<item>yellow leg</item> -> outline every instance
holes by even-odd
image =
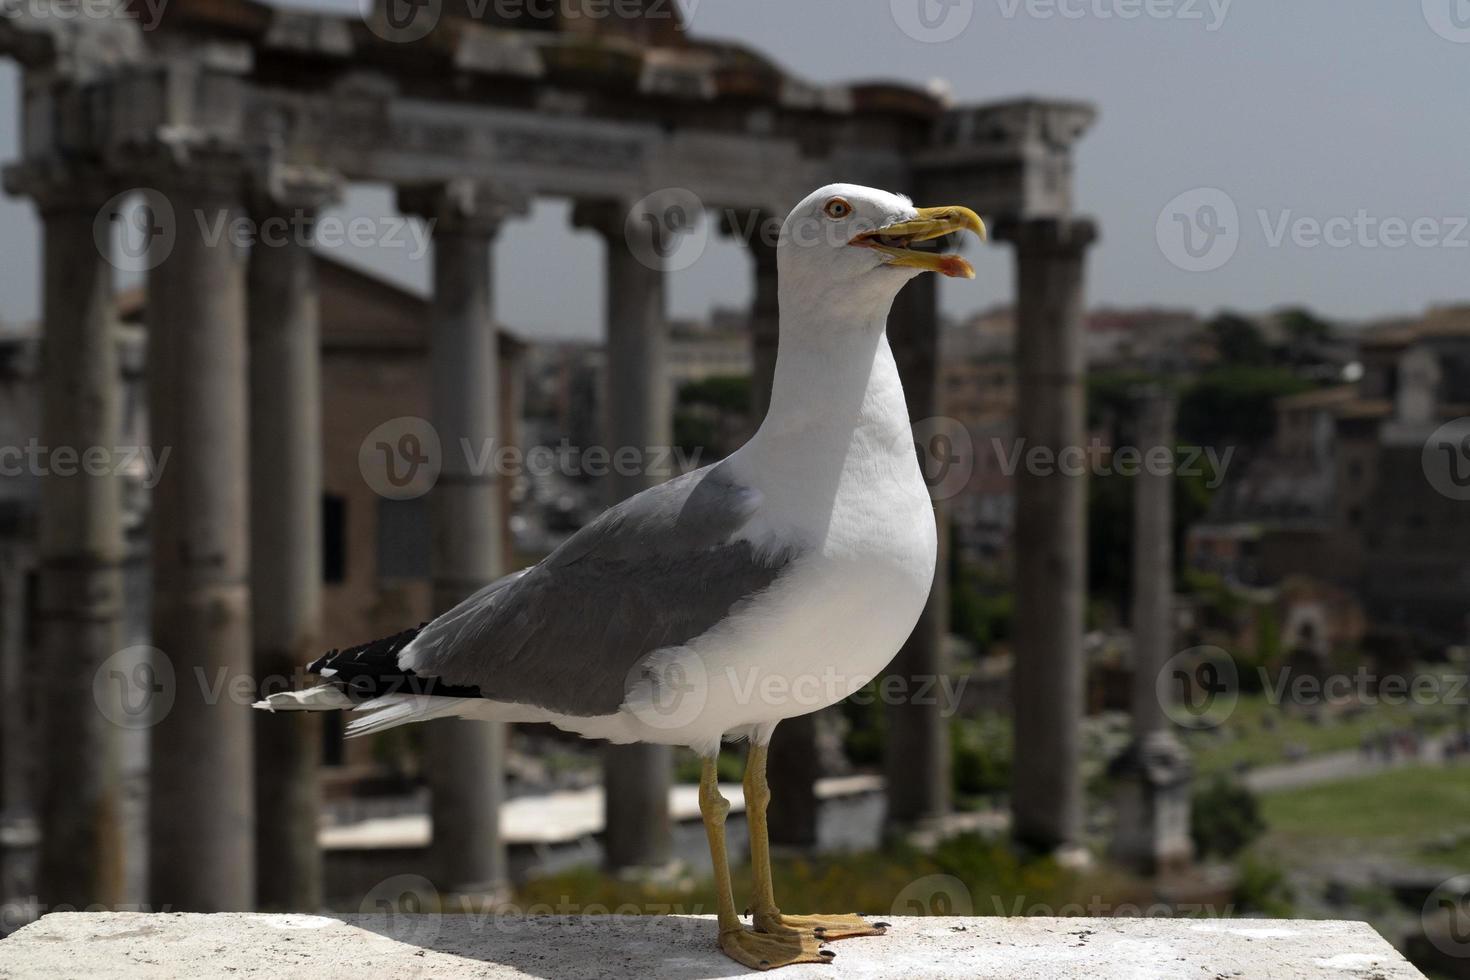
[[[725,838],[725,821],[730,806],[718,789],[716,759],[708,758],[703,761],[699,797],[700,807],[708,838],[717,894],[718,911],[719,947],[729,956],[746,967],[763,970],[796,963],[822,963],[831,961],[832,951],[822,950],[815,936],[796,933],[769,935],[748,930],[741,924],[735,909]]]
[[[753,900],[753,917],[756,930],[775,935],[811,935],[822,941],[885,934],[887,923],[870,923],[857,914],[783,915],[775,904],[767,820],[770,792],[766,774],[768,746],[751,743],[743,784],[750,835],[751,860],[754,877]]]

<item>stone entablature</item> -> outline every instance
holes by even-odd
[[[619,33],[494,28],[447,14],[434,32],[410,44],[385,41],[363,19],[276,9],[250,0],[179,0],[162,8],[158,25],[145,32],[141,0],[132,0],[111,20],[84,20],[60,35],[51,17],[12,18],[0,27],[0,51],[26,64],[23,159],[45,166],[54,159],[89,159],[130,182],[144,184],[159,153],[180,161],[201,149],[227,148],[252,167],[312,167],[352,180],[398,183],[408,180],[466,178],[503,180],[532,195],[633,199],[659,189],[680,186],[715,207],[758,207],[781,213],[811,187],[838,178],[905,190],[927,198],[964,201],[991,217],[1061,216],[1072,211],[1072,146],[1096,115],[1088,105],[1034,100],[949,108],[921,89],[892,84],[813,85],[737,45],[706,43],[679,33],[680,44],[647,46]]]

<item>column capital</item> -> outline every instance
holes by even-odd
[[[1041,217],[1037,218],[1004,218],[995,224],[993,231],[995,239],[1015,245],[1018,251],[1062,255],[1080,255],[1099,238],[1099,233],[1096,221],[1085,217]]]
[[[132,184],[142,189],[151,184],[167,194],[182,194],[234,204],[244,200],[248,189],[250,174],[245,154],[241,148],[233,145],[205,146],[160,141],[127,160],[127,170],[132,176]]]
[[[4,168],[2,185],[5,191],[12,196],[32,198],[41,214],[64,211],[95,211],[122,188],[120,179],[100,167],[88,165],[79,166],[49,159],[20,162]]]
[[[622,198],[600,198],[580,200],[575,203],[571,220],[573,227],[594,230],[610,242],[623,241],[637,252],[651,247],[659,254],[666,254],[670,237],[684,234],[696,224],[699,216],[705,209],[704,203],[690,191],[680,188],[665,188],[633,200]]]
[[[574,228],[593,230],[607,239],[623,237],[632,202],[613,199],[576,200],[571,215],[571,223]]]
[[[251,183],[248,201],[251,210],[261,214],[301,213],[312,219],[322,209],[336,203],[341,199],[343,186],[340,174],[315,168],[287,165],[271,165]]]
[[[453,179],[448,181],[400,185],[397,189],[397,203],[401,212],[433,221],[436,232],[459,234],[494,236],[507,218],[527,213],[530,201],[524,192],[504,184],[470,179]]]

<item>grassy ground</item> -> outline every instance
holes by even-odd
[[[1401,728],[1418,722],[1437,729],[1452,724],[1452,716],[1442,709],[1409,704],[1377,704],[1360,713],[1350,716],[1327,709],[1325,721],[1316,724],[1301,712],[1287,710],[1270,702],[1265,694],[1241,695],[1234,711],[1222,726],[1224,737],[1209,731],[1187,733],[1186,739],[1199,772],[1205,775],[1229,771],[1242,763],[1253,767],[1288,762],[1287,747],[1296,745],[1310,755],[1358,748],[1364,735],[1384,730]]]
[[[774,871],[776,897],[783,911],[797,913],[856,911],[874,915],[973,914],[983,915],[1106,914],[1106,909],[1124,903],[1146,904],[1152,899],[1146,887],[1113,872],[1073,873],[1048,860],[1020,861],[1007,846],[968,834],[945,842],[929,853],[904,848],[810,860],[777,860]],[[713,914],[717,906],[710,875],[695,872],[680,880],[656,882],[619,880],[588,869],[529,882],[515,897],[521,908],[658,914],[672,912]],[[737,905],[742,909],[750,894],[749,868],[736,868],[734,886]]]
[[[1470,871],[1470,766],[1429,765],[1387,771],[1364,777],[1262,796],[1262,810],[1269,829],[1264,845],[1274,851],[1311,857],[1333,852],[1345,854],[1363,853]],[[1459,837],[1459,842],[1447,848],[1438,844],[1450,837]]]

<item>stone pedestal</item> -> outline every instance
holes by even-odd
[[[70,978],[82,974],[130,980],[163,976],[233,975],[248,972],[338,980],[404,975],[505,980],[552,976],[578,980],[637,980],[670,974],[688,977],[770,977],[734,964],[715,946],[715,916],[413,915],[393,912],[379,915],[322,916],[302,915],[171,916],[130,913],[49,915],[5,940],[6,966],[24,978]],[[832,943],[836,966],[804,964],[782,968],[779,977],[1026,978],[1030,980],[1134,980],[1140,976],[1272,978],[1276,980],[1414,980],[1423,976],[1366,923],[1337,921],[1146,917],[884,916],[891,924],[885,935]],[[946,879],[957,900],[973,900],[956,879]]]
[[[1190,831],[1192,766],[1188,753],[1171,731],[1153,731],[1135,743],[1109,767],[1118,787],[1116,823],[1112,848],[1113,858],[1145,874],[1156,875],[1176,873],[1186,870],[1192,858],[1193,849]]]

